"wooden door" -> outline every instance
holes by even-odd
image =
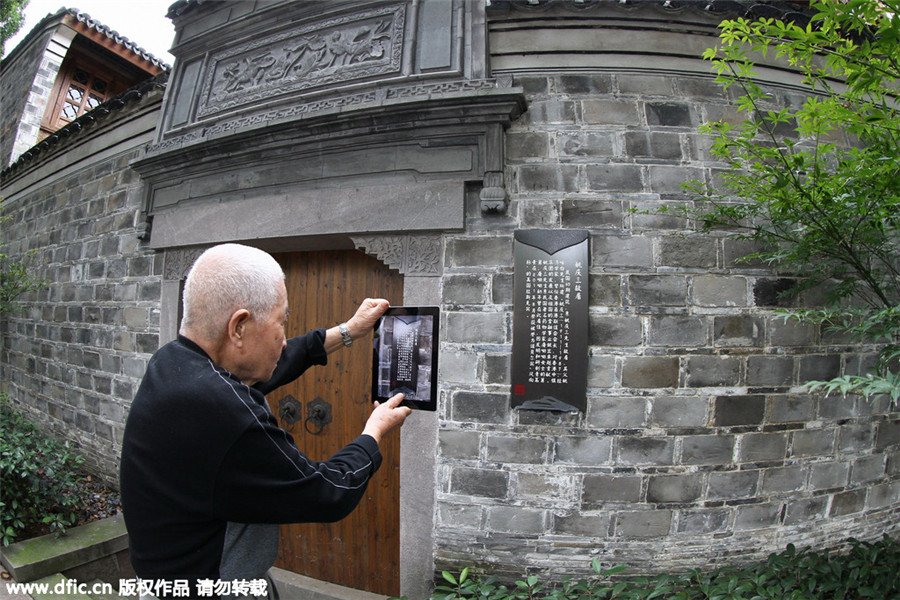
[[[336,524],[295,524],[282,526],[279,557],[276,566],[317,579],[386,595],[399,595],[399,432],[395,431],[379,444],[385,461],[370,482],[365,497],[351,515]],[[282,419],[279,424],[291,433],[299,449],[315,460],[324,460],[360,434],[371,411],[372,335],[330,355],[328,365],[313,367],[296,381],[269,393],[268,402],[276,415],[288,394],[300,403],[299,418],[292,426]],[[289,337],[317,327],[331,327],[349,319],[366,297],[384,297],[394,305],[402,304],[402,275],[357,250],[276,255],[285,271],[290,313],[287,331]],[[313,422],[307,423],[309,404],[314,401],[331,405],[332,422],[319,429]]]

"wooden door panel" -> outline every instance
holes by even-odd
[[[279,557],[276,566],[322,580],[386,595],[399,595],[399,432],[394,432],[379,444],[385,461],[369,484],[366,495],[354,512],[336,524],[294,524],[282,526]],[[292,435],[298,447],[312,459],[323,461],[360,434],[371,411],[371,376],[372,344],[371,335],[331,355],[327,366],[312,368],[297,381],[273,391],[269,396],[270,407],[278,415],[279,401],[289,394],[302,403],[301,418],[292,426],[281,423]],[[338,251],[275,255],[285,270],[290,312],[286,335],[297,335],[315,327],[331,327],[349,318],[366,297],[382,297],[397,305],[402,303],[402,276],[373,258],[356,251]],[[333,421],[316,434],[307,431],[308,404],[317,397],[331,404]]]

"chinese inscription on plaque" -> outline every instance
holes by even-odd
[[[515,273],[512,406],[531,409],[572,411],[585,409],[587,345],[587,308],[588,236],[586,231],[560,230],[523,230],[515,233]]]

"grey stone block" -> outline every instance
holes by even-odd
[[[465,422],[506,423],[509,418],[509,395],[460,391],[451,396],[450,416],[453,421]]]
[[[589,344],[600,346],[639,346],[642,340],[642,322],[639,316],[622,316],[590,315],[589,330]]]
[[[642,171],[640,166],[629,164],[608,163],[599,165],[588,165],[585,170],[587,190],[595,192],[626,193],[638,193],[643,191]]]
[[[829,462],[825,463],[815,463],[810,466],[809,486],[812,491],[840,488],[846,487],[849,478],[850,464],[843,462]]]
[[[661,160],[669,160],[678,161],[682,159],[682,152],[680,136],[676,134],[657,132],[650,132],[635,131],[624,133],[626,155],[637,158],[651,158]]]
[[[558,203],[555,199],[539,198],[538,199],[518,200],[518,213],[520,226],[524,228],[549,227],[554,227],[560,222],[560,213]]]
[[[585,100],[581,102],[582,114],[582,120],[585,124],[602,125],[639,125],[641,121],[636,102],[627,100],[607,99]]]
[[[518,189],[523,193],[532,192],[543,192],[570,193],[578,191],[578,170],[577,166],[557,165],[536,165],[528,164],[519,166],[516,170],[517,174]]]
[[[728,465],[734,461],[734,449],[735,439],[733,435],[701,435],[699,436],[687,436],[682,439],[681,463],[691,465]]]
[[[690,104],[667,102],[647,102],[645,105],[646,117],[648,125],[652,126],[656,125],[660,126],[675,127],[693,127],[695,124]]]
[[[615,307],[622,306],[622,277],[618,275],[611,275],[591,274],[589,278],[589,302],[591,306],[600,306]]]
[[[575,124],[576,120],[576,102],[565,100],[537,100],[530,103],[527,111],[523,116],[523,120],[530,124]]]
[[[592,466],[604,465],[610,462],[612,443],[610,436],[594,436],[569,436],[561,437],[556,440],[555,455],[555,462],[565,464]]]
[[[641,236],[620,236],[598,235],[591,238],[592,265],[596,267],[617,267],[648,268],[653,266],[653,253],[652,242],[649,238]]]
[[[442,302],[446,304],[484,304],[486,299],[487,282],[484,275],[477,274],[465,274],[461,275],[449,275],[442,279]]]
[[[709,269],[717,266],[717,254],[715,241],[709,238],[694,236],[686,237],[670,236],[659,239],[659,265],[668,267],[697,268]]]
[[[793,382],[794,359],[788,356],[757,356],[748,356],[747,365],[747,384],[751,386],[784,386],[789,385]]]
[[[449,492],[455,494],[491,498],[503,498],[507,497],[509,482],[509,473],[504,471],[456,467],[451,470]]]
[[[612,356],[591,354],[588,358],[588,371],[587,384],[589,388],[610,388],[615,386],[617,380],[616,375],[616,359]]]
[[[677,347],[681,348],[688,347],[704,346],[708,344],[708,327],[706,317],[683,316],[652,316],[650,320],[648,339],[650,345],[656,346]]]
[[[720,396],[715,398],[715,425],[720,427],[735,426],[758,425],[762,424],[765,412],[765,397],[761,395],[738,395],[736,396]]]
[[[753,287],[754,302],[757,306],[770,307],[788,307],[792,305],[793,301],[790,296],[790,292],[796,285],[796,280],[784,278],[771,279],[769,278],[760,278],[755,281]]]
[[[667,536],[670,532],[673,512],[669,510],[644,510],[618,513],[616,517],[616,535],[625,538],[654,538]]]
[[[610,133],[576,131],[578,132],[561,132],[556,142],[558,155],[561,159],[610,158],[615,157],[614,134]]]
[[[648,166],[649,184],[650,191],[660,194],[679,195],[686,193],[685,185],[693,181],[703,181],[704,177],[704,173],[702,169],[687,168],[681,165],[655,165]]]
[[[492,275],[491,282],[491,286],[490,295],[492,303],[498,305],[513,305],[513,292],[514,278],[512,273],[500,273]]]
[[[450,312],[445,314],[447,325],[447,341],[459,343],[506,343],[508,339],[507,315],[503,313]]]
[[[477,354],[470,351],[446,351],[441,354],[439,371],[442,381],[461,383],[473,383],[477,380],[479,359]]]
[[[707,500],[711,501],[722,500],[745,500],[755,498],[758,494],[760,471],[753,470],[745,471],[715,472],[709,474],[707,494]]]
[[[583,486],[582,501],[585,505],[604,504],[608,502],[639,502],[642,498],[642,478],[638,476],[602,474],[589,474],[584,476]]]
[[[782,493],[803,490],[806,486],[806,468],[799,466],[791,466],[787,467],[773,468],[763,470],[762,475],[761,494],[766,495],[774,495]]]
[[[643,466],[650,465],[657,466],[674,464],[674,439],[657,437],[619,437],[617,443],[616,456],[619,464],[631,466]]]
[[[781,503],[764,503],[739,506],[735,509],[735,530],[745,530],[764,529],[772,527],[779,524],[782,507]]]
[[[655,398],[651,401],[650,422],[652,426],[661,427],[702,427],[708,424],[709,400],[703,396],[664,396]]]
[[[446,264],[452,267],[465,267],[476,266],[480,267],[497,266],[512,267],[513,261],[513,243],[511,237],[469,237],[448,240],[446,244],[447,259]]]
[[[636,306],[686,306],[688,293],[688,281],[686,277],[669,275],[633,275],[627,278],[629,304]]]
[[[900,444],[900,421],[895,420],[883,421],[878,424],[878,431],[876,441],[876,448],[881,451]]]
[[[773,423],[778,423],[801,422],[814,420],[817,416],[817,404],[815,399],[810,396],[777,395],[770,397],[769,406],[769,416],[768,420]]]
[[[768,319],[767,326],[769,339],[769,343],[774,346],[784,346],[788,347],[797,346],[805,346],[814,343],[817,338],[817,327],[813,325],[805,323],[801,323],[792,319],[786,320],[779,318]]]
[[[629,94],[670,96],[673,95],[673,79],[652,74],[635,74],[620,72],[616,76],[620,93]]]
[[[444,502],[438,506],[438,523],[449,528],[467,530],[482,529],[482,525],[483,507],[479,505],[467,504],[452,504]]]
[[[525,534],[534,534],[544,532],[544,511],[526,507],[510,506],[498,506],[487,508],[487,527],[489,531]]]
[[[809,457],[830,456],[834,454],[836,435],[836,431],[833,427],[824,429],[809,429],[793,432],[791,436],[790,456],[795,457]]]
[[[723,276],[711,275],[701,275],[693,278],[692,285],[692,300],[695,305],[707,307],[743,307],[748,305],[747,279],[740,277]]]
[[[808,355],[799,357],[799,383],[804,383],[815,380],[829,380],[840,375],[840,355]]]
[[[762,346],[765,340],[765,331],[763,319],[754,316],[744,315],[737,315],[733,316],[715,316],[713,328],[714,344],[719,347],[727,346],[732,347],[755,347]]]
[[[791,502],[787,502],[783,521],[786,526],[796,525],[820,519],[825,515],[827,504],[827,497],[814,497],[812,498],[802,498]]]
[[[505,137],[506,144],[505,148],[506,156],[509,160],[514,161],[532,158],[549,158],[550,138],[549,133],[543,132],[508,132]]]
[[[564,199],[562,205],[561,219],[564,226],[568,228],[599,228],[608,227],[616,229],[623,229],[623,212],[622,201],[609,201],[578,199]]]
[[[480,457],[480,444],[481,436],[480,432],[467,430],[462,431],[458,430],[450,430],[448,431],[442,431],[439,436],[439,448],[440,454],[443,458],[458,459],[476,459]]]
[[[590,94],[594,95],[601,94],[610,94],[613,90],[613,79],[612,75],[604,74],[568,74],[558,76],[558,91],[564,94]]]
[[[886,471],[886,457],[882,454],[862,457],[851,462],[850,481],[850,485],[858,485],[882,479],[885,475]]]
[[[554,500],[559,501],[577,501],[576,487],[575,476],[566,476],[549,473],[529,473],[521,472],[516,474],[515,481],[515,493],[518,498],[527,497],[542,501]]]
[[[509,354],[486,354],[484,357],[484,362],[483,379],[486,384],[511,384],[511,358]]]
[[[838,516],[844,516],[860,512],[866,508],[867,489],[858,489],[835,494],[832,499],[832,503],[829,512],[829,516],[833,517]]]
[[[609,536],[610,519],[610,515],[606,514],[600,515],[585,515],[577,514],[556,516],[554,519],[554,529],[557,534],[566,535],[580,536],[592,538],[601,538]]]
[[[508,436],[496,434],[489,434],[487,441],[487,460],[495,462],[510,463],[540,464],[546,462],[545,457],[546,444],[542,438],[519,436]]]
[[[677,533],[698,535],[709,534],[726,530],[731,514],[730,509],[713,508],[715,509],[703,509],[682,511],[679,516],[677,529]]]
[[[651,476],[648,482],[647,501],[653,503],[682,503],[695,501],[701,496],[702,484],[701,475],[697,473],[689,474],[667,475]]]
[[[647,400],[642,398],[607,396],[588,399],[588,405],[587,422],[590,427],[601,428],[641,427],[646,424],[646,408]]]
[[[735,386],[740,383],[741,365],[741,358],[732,356],[692,356],[687,359],[687,385],[691,387],[720,386]]]
[[[623,364],[622,381],[623,387],[632,388],[663,388],[674,387],[678,386],[679,362],[676,357],[653,357],[637,356],[635,357],[626,357]]]
[[[739,459],[740,462],[750,462],[779,461],[785,458],[787,446],[787,434],[781,433],[751,433],[740,436]]]

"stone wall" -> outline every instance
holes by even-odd
[[[474,567],[519,577],[527,567],[553,575],[588,573],[590,559],[598,555],[605,564],[626,563],[641,571],[679,570],[732,560],[749,561],[783,549],[789,543],[827,547],[851,537],[875,539],[896,528],[900,497],[900,416],[886,401],[803,394],[802,383],[855,371],[872,358],[815,328],[784,320],[774,310],[784,302],[774,292],[792,284],[758,264],[739,262],[753,248],[729,235],[695,235],[682,219],[653,212],[656,208],[691,201],[680,186],[688,179],[713,180],[717,167],[696,127],[706,120],[734,116],[731,103],[709,76],[549,69],[516,75],[513,84],[525,89],[530,109],[506,132],[507,174],[512,199],[508,217],[469,218],[466,234],[447,238],[442,298],[447,324],[444,337],[435,536],[437,569]],[[591,230],[588,411],[582,415],[510,410],[509,365],[512,325],[512,231],[516,228],[574,228]],[[796,103],[800,96],[788,88],[772,88],[779,103]]]
[[[15,257],[29,259],[33,273],[47,284],[22,299],[23,312],[2,316],[0,358],[0,380],[11,401],[29,411],[43,431],[72,442],[76,451],[87,459],[86,466],[113,484],[117,483],[119,451],[127,410],[150,355],[158,345],[161,256],[147,250],[141,239],[147,228],[141,215],[142,183],[128,163],[155,128],[162,91],[156,90],[116,112],[119,119],[109,126],[98,125],[70,134],[64,152],[48,153],[5,174],[2,230],[5,251]]]

